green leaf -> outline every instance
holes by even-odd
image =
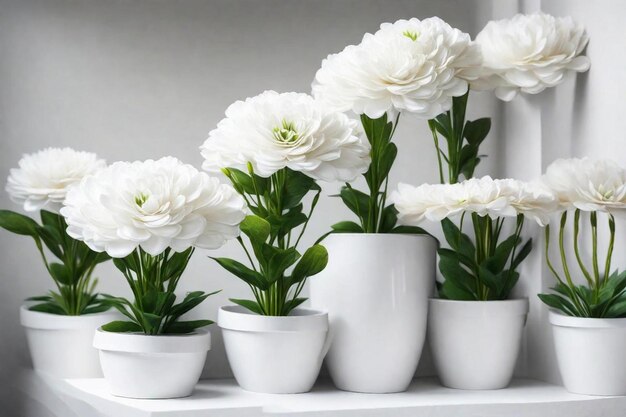
[[[216,291],[211,293],[205,293],[201,291],[196,291],[188,293],[182,302],[172,307],[169,313],[169,315],[177,317],[181,316],[191,310],[197,306],[210,296],[219,292],[220,291]]]
[[[320,189],[315,180],[301,172],[294,171],[287,168],[287,176],[282,194],[283,209],[289,209],[298,205],[309,191]]]
[[[353,188],[345,186],[341,189],[340,193],[340,197],[349,210],[355,214],[362,220],[368,218],[369,214],[369,196],[366,194]]]
[[[576,313],[576,309],[570,301],[558,295],[554,294],[538,294],[538,297],[548,306],[561,311],[567,315],[574,316],[579,316]]]
[[[282,314],[285,316],[289,315],[291,311],[300,305],[308,299],[306,298],[294,298],[294,299],[287,301],[284,306]]]
[[[475,247],[471,239],[458,228],[451,220],[446,218],[441,223],[445,238],[451,248],[469,258],[474,258],[476,251]]]
[[[241,231],[251,240],[251,242],[260,244],[265,242],[270,235],[271,227],[270,223],[264,219],[258,216],[253,215],[249,215],[241,222],[240,227]]]
[[[49,266],[52,277],[58,282],[64,285],[70,285],[74,283],[71,275],[66,266],[58,263],[50,263]]]
[[[272,248],[273,255],[269,258],[268,265],[265,277],[269,284],[272,284],[283,277],[286,269],[293,265],[300,257],[299,253],[294,247],[286,249]]]
[[[264,313],[260,305],[256,302],[251,300],[239,299],[235,299],[231,298],[230,301],[247,309],[252,312],[260,315],[264,315]]]
[[[394,205],[389,205],[383,209],[382,215],[382,219],[378,233],[390,233],[397,224],[397,215],[398,211],[396,209]]]
[[[167,334],[186,334],[194,332],[196,329],[210,325],[214,323],[213,321],[209,320],[195,320],[191,321],[177,321],[168,326],[167,330]]]
[[[109,332],[119,333],[134,332],[142,332],[143,330],[141,326],[134,322],[124,321],[113,321],[102,326],[102,330]]]
[[[402,226],[397,226],[390,231],[390,233],[399,234],[407,234],[426,235],[433,236],[421,227],[401,225]]]
[[[55,302],[47,302],[45,303],[37,304],[29,307],[28,309],[31,311],[41,312],[58,315],[67,315],[67,312],[60,306]]]
[[[226,258],[210,258],[213,259],[225,269],[252,286],[264,290],[268,289],[270,285],[261,274],[234,260]]]
[[[291,282],[294,283],[302,281],[321,272],[326,266],[328,262],[328,252],[324,246],[317,244],[307,249],[302,257],[294,269],[291,276],[292,277]]]
[[[332,230],[337,233],[363,233],[362,227],[358,224],[354,222],[350,221],[342,221],[331,226]]]
[[[481,118],[473,121],[467,121],[465,125],[464,132],[464,136],[470,144],[477,148],[487,136],[491,128],[491,118]]]
[[[30,236],[38,239],[39,233],[38,234],[39,225],[30,217],[8,210],[0,210],[0,227],[1,227],[10,232],[20,235]]]

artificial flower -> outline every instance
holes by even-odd
[[[150,255],[156,256],[169,247],[178,253],[193,246],[212,250],[221,246],[228,240],[239,235],[238,226],[245,216],[245,202],[231,186],[225,184],[172,157],[166,157],[155,161],[117,162],[93,175],[87,177],[69,191],[61,212],[68,224],[67,232],[73,238],[84,241],[89,247],[98,252],[106,251],[110,256],[118,258],[125,257],[139,246]]]
[[[399,184],[398,189],[392,193],[391,198],[398,212],[398,219],[401,224],[410,225],[416,225],[426,220],[438,222],[446,218],[454,217],[462,213],[475,213],[481,217],[488,216],[494,219],[500,217],[513,217],[522,214],[534,220],[541,225],[547,224],[549,214],[553,211],[557,203],[551,192],[541,185],[529,183],[509,179],[499,180],[486,176],[480,179],[474,178],[456,184],[425,184],[416,187],[405,184]]]
[[[307,94],[267,91],[257,96],[233,103],[226,111],[226,116],[210,134],[208,138],[201,147],[201,153],[204,158],[203,169],[212,172],[217,172],[224,168],[240,168],[247,172],[246,164],[250,163],[256,175],[267,177],[284,168],[301,172],[313,178],[328,181],[351,181],[367,170],[370,162],[369,145],[357,132],[357,122],[338,112],[330,111]]]
[[[481,60],[479,49],[472,43],[469,35],[453,28],[438,17],[432,17],[420,21],[416,18],[383,24],[375,34],[366,34],[359,45],[350,45],[341,52],[327,56],[316,74],[312,87],[313,95],[334,110],[341,111],[351,110],[358,114],[365,114],[371,118],[378,118],[388,111],[406,111],[430,119],[450,109],[453,97],[465,94],[468,88],[467,80],[476,79]]]
[[[88,175],[92,174],[106,166],[105,161],[98,158],[96,154],[88,152],[76,151],[70,148],[46,148],[35,153],[24,155],[18,163],[19,167],[11,169],[6,186],[6,190],[13,201],[24,206],[24,210],[31,212],[43,209],[55,212],[59,210],[66,196],[68,189]]]
[[[553,162],[547,169],[543,179],[544,183],[555,193],[562,208],[567,209],[577,208],[583,211],[591,211],[614,212],[626,209],[626,170],[612,160],[594,160],[587,158],[574,158],[570,159],[559,159]]]
[[[510,101],[520,92],[531,94],[536,94],[549,87],[555,86],[562,82],[567,72],[583,72],[589,70],[590,60],[581,54],[588,42],[588,37],[583,26],[573,21],[572,17],[555,17],[542,13],[526,15],[519,14],[510,19],[490,21],[477,36],[475,42],[480,46],[483,58],[483,76],[471,84],[478,89],[495,88],[495,95],[503,101]]]

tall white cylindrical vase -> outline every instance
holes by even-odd
[[[336,387],[342,390],[369,393],[383,393],[400,392],[407,389],[415,373],[425,339],[427,320],[428,300],[434,290],[437,242],[431,236],[391,234],[334,234],[327,237],[322,243],[329,252],[328,266],[319,274],[310,279],[310,297],[313,308],[329,311],[331,345],[326,358],[327,367]]]

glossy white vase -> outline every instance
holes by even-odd
[[[20,310],[20,322],[25,329],[30,353],[35,371],[42,372],[60,378],[97,378],[102,376],[98,352],[92,345],[94,333],[97,328],[105,324],[120,318],[121,314],[116,311],[110,311],[79,316],[66,316],[33,311],[28,310],[27,306],[22,306]]]
[[[437,299],[430,299],[428,326],[428,338],[434,362],[442,385],[452,388],[471,390],[489,390],[505,388],[511,381],[520,350],[523,333],[529,306],[528,299],[519,299],[496,301],[461,301]]]
[[[289,316],[264,316],[253,313],[239,306],[223,306],[218,313],[218,324],[222,331],[227,356],[235,378],[240,386],[247,391],[275,394],[290,394],[310,391],[318,376],[327,349],[328,315],[324,312],[302,308],[295,308]]]
[[[309,280],[311,305],[315,308],[329,311],[331,345],[325,361],[331,377],[336,387],[342,390],[369,393],[388,393],[406,391],[413,377],[421,354],[426,332],[428,300],[434,290],[436,254],[436,240],[429,236],[392,234],[331,234],[322,243],[329,252],[329,263],[322,272]]]
[[[589,395],[616,396],[626,395],[626,318],[607,319],[572,317],[550,310],[549,319],[552,326],[558,366],[566,389],[570,392]]]
[[[178,335],[147,335],[135,333],[120,333],[108,332],[98,328],[93,339],[93,344],[100,352],[100,357],[103,373],[111,394],[122,397],[144,399],[160,399],[186,397],[192,394],[194,388],[200,377],[210,345],[210,334],[207,329],[197,329],[194,333]]]

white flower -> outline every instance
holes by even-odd
[[[492,218],[505,217],[514,217],[521,214],[533,219],[542,226],[547,224],[549,214],[555,209],[556,201],[552,193],[540,185],[527,183],[511,179],[499,180],[486,176],[480,179],[474,178],[455,184],[426,184],[416,187],[405,184],[399,184],[398,189],[392,193],[391,199],[399,213],[397,218],[401,224],[410,225],[417,225],[426,219],[432,221],[438,222],[446,218],[455,217],[462,213],[475,213],[481,216],[488,216]]]
[[[240,168],[247,172],[246,163],[251,163],[256,174],[267,178],[284,167],[301,172],[313,178],[328,181],[351,181],[367,170],[370,162],[368,142],[356,133],[357,122],[349,118],[343,113],[328,111],[309,95],[297,93],[277,93],[273,91],[267,91],[257,96],[233,103],[226,111],[226,116],[211,133],[200,149],[204,158],[203,169],[215,173],[224,168]]]
[[[586,158],[560,159],[553,162],[547,169],[543,179],[546,185],[555,193],[562,208],[567,209],[576,208],[585,211],[594,211],[613,212],[626,209],[626,170],[613,161],[609,160],[593,160]]]
[[[352,110],[357,114],[365,114],[371,118],[377,118],[389,111],[407,111],[429,119],[450,109],[453,97],[463,95],[468,89],[467,80],[477,77],[481,59],[479,49],[472,43],[469,35],[453,28],[438,17],[431,17],[421,21],[415,18],[382,24],[381,29],[374,34],[366,34],[360,44],[346,47],[342,52],[328,56],[323,62],[315,77],[312,87],[313,95],[335,110],[342,111]]]
[[[541,13],[527,15],[519,14],[510,19],[490,21],[476,37],[476,43],[480,46],[483,58],[484,74],[482,79],[471,85],[479,89],[495,88],[496,97],[506,101],[512,100],[519,92],[536,94],[549,87],[555,86],[562,82],[566,73],[570,71],[583,72],[589,70],[590,62],[586,56],[579,56],[589,41],[583,26],[573,21],[571,17],[555,17]]]
[[[25,210],[30,212],[44,209],[57,212],[60,208],[69,187],[80,181],[85,176],[91,174],[106,166],[105,160],[100,159],[93,153],[76,151],[70,148],[48,148],[32,154],[25,154],[18,163],[19,167],[11,169],[6,186],[6,190],[14,202],[22,204]]]
[[[117,162],[93,175],[84,178],[81,183],[69,191],[61,212],[68,224],[67,232],[73,238],[84,241],[91,249],[100,252],[105,251],[112,257],[125,257],[139,246],[151,255],[158,255],[168,247],[179,252],[193,246],[210,249],[219,248],[227,240],[238,236],[240,223],[245,216],[245,202],[231,186],[219,183],[219,181],[172,157],[166,157],[155,161]]]

